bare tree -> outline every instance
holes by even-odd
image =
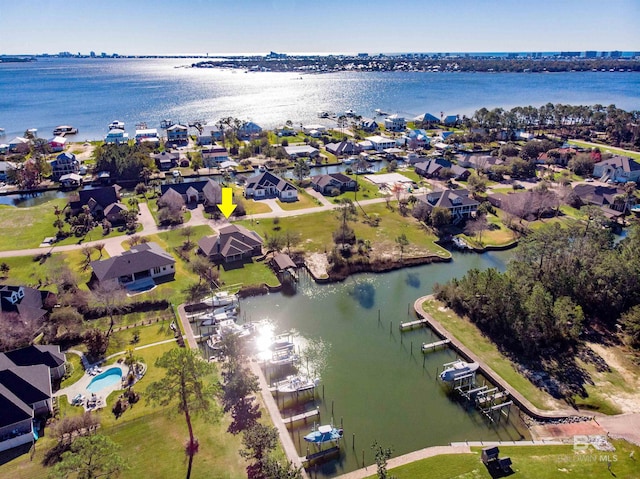
[[[126,290],[117,282],[109,281],[107,282],[101,282],[93,291],[93,296],[95,301],[102,309],[109,318],[110,322],[109,329],[105,335],[108,339],[115,325],[115,316],[122,308],[126,301]]]
[[[96,243],[93,247],[99,254],[99,259],[101,259],[103,254],[103,251],[105,247],[105,244],[103,243]]]

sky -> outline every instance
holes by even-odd
[[[126,55],[266,53],[331,53],[456,52],[526,52],[604,50],[640,51],[640,0],[412,0],[153,0],[0,0],[0,54],[53,54],[63,51],[87,54],[91,51]]]

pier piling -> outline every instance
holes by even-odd
[[[354,432],[352,435],[352,449],[355,450],[355,436],[356,436]]]

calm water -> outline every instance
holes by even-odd
[[[336,424],[344,423],[345,437],[342,458],[325,466],[323,475],[331,476],[361,467],[363,449],[366,465],[374,462],[370,447],[374,440],[393,449],[398,455],[429,446],[467,440],[511,440],[520,438],[520,433],[513,425],[492,427],[475,411],[469,411],[448,397],[445,391],[436,380],[436,369],[456,358],[453,352],[446,350],[428,353],[424,367],[420,344],[435,339],[428,330],[418,330],[400,335],[397,324],[408,319],[407,310],[418,297],[432,292],[433,284],[463,274],[470,268],[504,267],[511,252],[494,252],[481,255],[454,253],[453,263],[427,265],[379,275],[367,274],[356,275],[341,284],[318,285],[303,276],[297,294],[290,297],[280,293],[242,300],[242,313],[252,320],[268,318],[276,324],[276,333],[294,329],[304,339],[314,342],[322,341],[326,348],[326,365],[321,376],[325,394],[322,400],[322,385],[317,391],[316,404],[320,406],[322,423],[329,423],[332,415]],[[310,424],[299,429],[301,437],[310,430]],[[303,440],[299,453],[306,454],[306,445]],[[293,433],[294,444],[298,444],[298,430]],[[354,451],[352,439],[354,432],[356,436]],[[410,349],[413,341],[413,357]]]
[[[519,105],[540,105],[546,102],[584,104],[614,104],[627,110],[640,108],[640,75],[635,73],[583,72],[548,74],[514,73],[424,73],[386,72],[342,73],[300,76],[292,73],[248,73],[207,69],[175,68],[192,63],[184,59],[42,59],[36,62],[0,64],[0,127],[5,128],[7,140],[29,128],[38,128],[41,137],[49,137],[55,125],[70,124],[80,129],[77,140],[103,138],[109,123],[115,119],[125,121],[128,132],[133,135],[136,122],[147,122],[149,127],[159,127],[161,119],[214,121],[225,116],[251,119],[267,129],[291,120],[295,123],[319,123],[316,113],[320,110],[339,112],[352,109],[364,116],[371,116],[376,108],[411,116],[426,112],[469,115],[482,106],[507,108]]]

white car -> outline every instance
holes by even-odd
[[[176,170],[173,170],[172,173],[172,175],[176,178],[181,176],[181,175],[180,171]]]

